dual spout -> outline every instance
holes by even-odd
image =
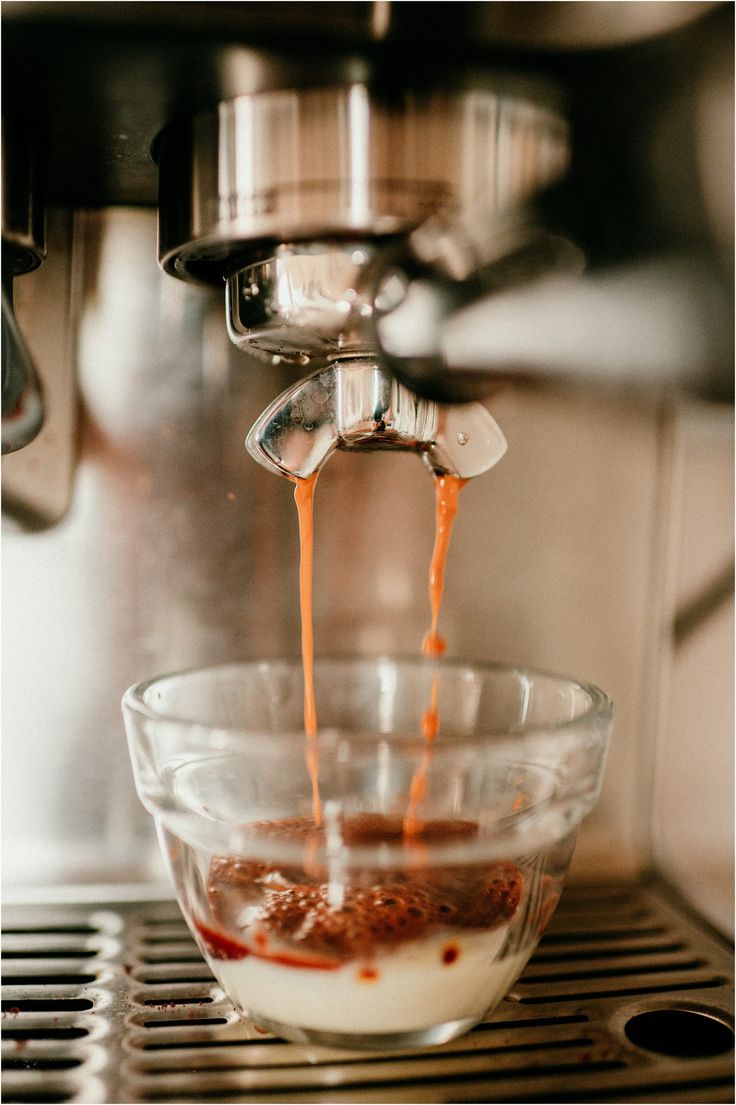
[[[265,467],[284,476],[306,478],[318,472],[335,450],[402,449],[418,453],[433,472],[467,479],[483,473],[500,460],[506,450],[506,440],[491,414],[479,403],[448,406],[420,398],[386,372],[371,357],[353,356],[336,359],[283,392],[260,416],[249,433],[245,443],[252,456]]]

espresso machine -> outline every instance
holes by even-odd
[[[158,3],[5,2],[3,9],[3,667],[4,1089],[6,1101],[729,1101],[732,1093],[733,251],[733,7],[717,3]],[[170,896],[150,823],[134,792],[118,704],[126,686],[151,674],[240,659],[299,655],[298,532],[288,476],[321,473],[316,501],[315,634],[317,653],[417,654],[428,623],[426,578],[432,541],[433,491],[427,468],[469,478],[453,541],[442,618],[450,654],[568,673],[606,688],[617,710],[602,799],[583,827],[568,887],[548,936],[493,1020],[454,1046],[378,1060],[306,1052],[242,1025],[208,973]]]

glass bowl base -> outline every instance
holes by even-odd
[[[248,1017],[260,1029],[265,1029],[274,1035],[298,1044],[311,1044],[343,1050],[391,1051],[409,1048],[437,1046],[463,1035],[477,1024],[482,1018],[474,1017],[456,1020],[411,1031],[382,1033],[336,1032],[283,1024],[254,1014]]]

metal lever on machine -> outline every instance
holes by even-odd
[[[328,366],[303,379],[277,397],[255,422],[246,439],[246,448],[261,465],[284,476],[306,478],[317,472],[336,449],[401,449],[417,452],[433,472],[471,478],[488,470],[500,460],[507,448],[504,436],[489,412],[479,403],[448,406],[422,399],[384,371],[371,356],[357,356],[333,360]]]
[[[505,367],[496,363],[484,374],[448,363],[445,346],[448,329],[466,309],[554,275],[579,276],[586,267],[583,253],[570,239],[543,227],[527,209],[496,214],[483,207],[463,216],[440,210],[419,226],[398,246],[390,247],[375,259],[373,275],[375,308],[370,319],[372,343],[393,373],[417,393],[452,404],[488,394],[490,379]]]
[[[28,128],[17,120],[3,118],[2,131],[2,448],[4,454],[21,449],[35,439],[43,424],[44,410],[42,389],[29,349],[20,330],[14,313],[13,294],[14,278],[38,268],[45,256],[45,210],[38,179],[37,157]]]
[[[17,324],[13,309],[11,276],[8,281],[3,281],[2,304],[2,453],[6,454],[22,448],[34,440],[42,427],[44,419],[44,408],[41,387],[30,353]]]
[[[724,321],[730,314],[727,297],[702,257],[685,253],[646,259],[615,269],[586,272],[582,251],[565,236],[547,230],[524,210],[493,214],[480,209],[474,218],[438,211],[412,232],[400,248],[377,257],[372,277],[375,308],[369,320],[369,340],[389,369],[417,393],[444,402],[461,402],[486,396],[499,378],[536,377],[577,379],[604,384],[677,385],[709,399],[733,398],[733,376],[722,367],[732,363]]]

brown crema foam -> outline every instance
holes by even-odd
[[[316,873],[304,866],[262,862],[217,855],[210,864],[207,891],[212,916],[227,933],[218,944],[219,958],[240,958],[247,953],[325,970],[353,959],[369,959],[381,951],[441,930],[493,929],[511,920],[519,905],[525,879],[517,866],[509,862],[478,863],[443,867],[401,867],[372,871],[364,870],[335,897],[327,883],[326,872]],[[342,839],[352,845],[400,842],[404,835],[403,818],[365,813],[342,821]],[[252,824],[250,828],[267,836],[319,844],[324,838],[324,829],[311,818],[292,818]],[[433,820],[424,822],[416,836],[426,846],[477,837],[478,825],[469,821]],[[233,938],[247,916],[242,939]],[[212,929],[207,938],[212,949],[217,930]]]

